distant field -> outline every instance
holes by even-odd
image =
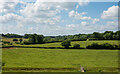
[[[113,71],[117,71],[118,61],[118,50],[89,50],[85,49],[81,50],[73,49],[47,49],[29,48],[12,48],[8,49],[4,48],[6,49],[2,49],[2,59],[4,63],[5,61],[5,67],[4,65],[3,69],[8,68],[7,72],[8,70],[9,72],[9,68],[38,68],[42,69],[37,71],[75,71],[79,71],[79,66],[81,65],[85,67],[88,71],[101,71],[106,72]],[[55,68],[52,70],[46,70],[48,69],[43,70],[41,70],[45,68],[49,68],[50,69]],[[63,70],[63,68],[68,68],[67,70]],[[7,70],[2,70],[5,71]],[[23,71],[25,71],[24,69]],[[72,69],[73,67],[73,70]],[[59,70],[56,70],[57,69]]]
[[[85,48],[87,44],[88,45],[93,43],[93,42],[101,44],[104,43],[117,44],[118,46],[118,41],[116,40],[99,40],[95,41],[72,41],[71,43],[72,47],[75,43],[80,44],[80,46]],[[37,44],[27,45],[23,45],[15,44],[15,46],[23,46],[36,47],[62,47],[61,44],[61,42],[57,42],[55,43],[51,43],[41,44]]]
[[[75,43],[80,44],[80,46],[85,48],[86,46],[92,44],[94,42],[95,43],[99,43],[100,44],[104,43],[117,44],[118,46],[118,41],[120,40],[94,40],[92,41],[72,41],[71,43],[72,47]],[[38,44],[26,45],[14,44],[14,46],[23,46],[36,47],[62,47],[61,44],[61,42],[57,42],[53,43],[49,43],[43,44]],[[4,38],[3,36],[2,40],[5,41],[13,42],[13,39],[15,38]],[[26,39],[22,38],[24,39],[22,40],[28,40]],[[16,38],[19,39],[21,38]]]
[[[13,42],[13,39],[18,39],[19,40],[21,38],[8,38],[2,37],[2,41],[6,41]],[[24,40],[28,40],[23,38],[22,38]]]

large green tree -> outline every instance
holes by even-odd
[[[43,40],[44,36],[43,35],[31,34],[29,38],[28,39],[29,43],[35,44],[39,44],[43,43]]]

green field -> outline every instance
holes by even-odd
[[[3,55],[2,59],[4,63],[5,61],[5,66],[2,68],[44,68],[56,68],[60,71],[63,71],[60,69],[65,68],[73,68],[74,70],[69,69],[66,71],[79,71],[79,66],[81,65],[85,67],[88,71],[100,71],[98,70],[105,71],[117,71],[118,61],[118,50],[89,50],[85,49],[81,50],[73,49],[46,49],[30,48],[14,48],[10,49],[4,49],[2,50],[3,54],[1,55]],[[40,71],[44,71],[44,70],[38,70]]]
[[[114,72],[118,71],[118,50],[112,50],[106,49],[108,50],[86,49],[52,49],[34,48],[19,48],[13,47],[15,48],[3,48],[2,51],[2,60],[5,64],[3,67],[3,71],[11,72],[15,72],[15,71],[19,72],[23,71],[28,72],[79,72],[80,68],[80,65],[84,67],[87,71],[88,72],[100,72],[98,71],[107,72]],[[103,40],[99,41],[72,41],[71,43],[72,47],[75,43],[80,44],[80,46],[85,48],[86,46],[94,42],[101,44],[104,43],[117,44],[118,46],[118,41],[116,40]],[[12,44],[15,46],[35,47],[62,47],[61,44],[61,42],[56,42],[58,43],[52,43],[40,44],[24,45],[16,44]]]
[[[116,44],[118,45],[118,40],[99,40],[95,41],[72,41],[71,44],[72,46],[77,43],[78,44],[80,44],[80,48],[81,47],[85,48],[87,44],[88,45],[89,45],[93,43],[97,43],[101,44],[105,43]],[[58,42],[54,43],[49,43],[43,44],[39,44],[25,45],[15,44],[15,46],[20,46],[33,47],[62,47],[61,44],[61,42]]]

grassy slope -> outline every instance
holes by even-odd
[[[5,62],[6,63],[4,67],[8,68],[17,67],[26,67],[30,68],[28,67],[37,68],[79,68],[79,64],[85,67],[100,67],[98,68],[103,67],[110,67],[108,68],[116,67],[117,69],[118,61],[117,63],[118,59],[118,50],[78,50],[72,49],[74,50],[70,49],[72,50],[64,49],[46,49],[30,48],[15,48],[13,49],[3,49],[2,57],[3,62]]]

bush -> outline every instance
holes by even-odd
[[[11,43],[7,41],[3,41],[3,44],[8,44]]]
[[[13,41],[18,41],[18,39],[13,39]]]
[[[114,45],[112,45],[108,43],[103,43],[105,44],[101,44],[100,47],[101,48],[110,49],[114,48]]]
[[[14,45],[11,43],[7,44],[10,45]]]
[[[93,48],[99,48],[99,44],[97,43],[92,43],[92,44],[87,46],[86,48],[90,49]]]
[[[96,43],[92,43],[92,44],[87,46],[86,48],[91,49],[117,49],[118,47],[118,45],[112,45],[108,43],[100,44]]]
[[[79,44],[75,44],[74,43],[73,48],[77,48],[75,49],[80,48],[80,45]]]
[[[68,47],[71,46],[71,41],[67,40],[64,41],[60,44],[66,48],[70,48]]]
[[[19,39],[20,43],[24,40],[22,38]]]
[[[5,61],[2,61],[2,66],[5,66]]]

